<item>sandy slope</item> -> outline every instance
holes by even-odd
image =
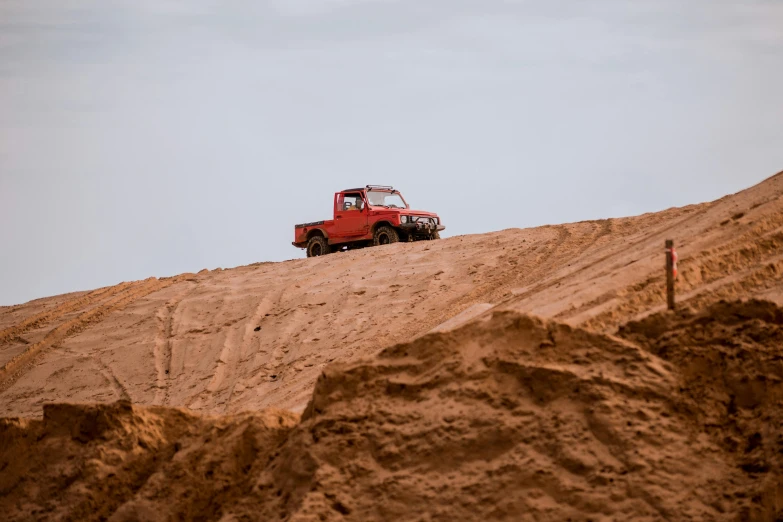
[[[494,233],[411,245],[397,245],[324,257],[134,282],[0,309],[0,415],[22,415],[0,420],[0,512],[8,520],[221,520],[357,521],[376,520],[726,520],[774,521],[783,519],[783,172],[756,187],[715,202],[636,217]],[[663,241],[674,238],[681,254],[678,312],[663,311]],[[52,402],[94,402],[88,406]]]
[[[713,202],[634,217],[492,233],[424,243],[394,245],[316,258],[258,265],[121,284],[113,287],[39,300],[0,310],[0,389],[0,415],[40,416],[42,404],[55,401],[100,402],[128,399],[140,404],[180,406],[211,414],[256,410],[271,406],[302,412],[310,396],[315,380],[327,363],[355,361],[393,343],[409,341],[478,304],[486,316],[494,310],[514,310],[585,327],[598,332],[613,332],[622,323],[663,309],[663,241],[667,238],[675,239],[681,258],[678,290],[688,305],[700,307],[721,298],[756,296],[783,303],[783,172],[746,191]]]

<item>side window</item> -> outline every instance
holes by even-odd
[[[361,194],[350,193],[344,195],[340,204],[340,210],[345,211],[358,211],[362,210],[363,206],[363,202]]]

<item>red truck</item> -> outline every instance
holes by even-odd
[[[343,250],[388,244],[400,241],[432,240],[440,238],[439,232],[445,229],[438,215],[431,212],[411,210],[400,192],[389,186],[368,185],[363,188],[348,189],[336,193],[334,197],[334,220],[329,220],[295,225],[295,237],[294,246],[306,249],[308,258]]]

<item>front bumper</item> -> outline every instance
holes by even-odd
[[[412,223],[404,223],[400,224],[400,228],[405,231],[410,233],[411,232],[425,234],[431,234],[445,230],[445,226],[441,225],[436,225],[432,223],[426,222],[414,222]]]

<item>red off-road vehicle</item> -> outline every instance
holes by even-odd
[[[412,210],[399,192],[388,186],[368,185],[364,188],[349,189],[334,194],[334,219],[332,220],[295,225],[295,240],[292,245],[301,248],[306,248],[308,257],[318,256],[341,250],[406,241],[439,239],[439,232],[445,229],[436,213]]]

